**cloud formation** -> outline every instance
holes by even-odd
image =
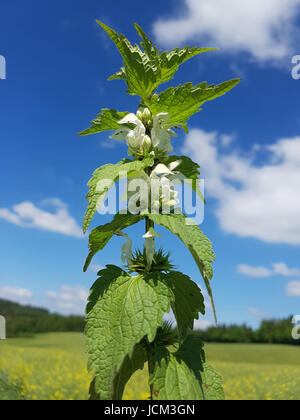
[[[0,298],[23,304],[29,303],[33,297],[33,293],[29,290],[24,288],[12,287],[7,286],[3,286],[1,287],[0,288]]]
[[[300,245],[300,137],[281,139],[275,143],[264,148],[262,152],[268,156],[264,164],[257,165],[256,160],[262,148],[258,147],[245,157],[242,153],[232,148],[228,151],[222,147],[222,137],[216,132],[208,132],[198,129],[192,129],[186,139],[182,151],[201,165],[201,172],[205,179],[205,187],[206,195],[218,199],[218,205],[216,213],[223,231],[243,237],[254,238],[270,243],[279,243],[293,245]]]
[[[272,270],[265,267],[249,266],[251,265],[241,264],[237,266],[237,271],[242,274],[252,277],[258,277],[263,278],[261,277],[282,276],[286,277],[295,276],[300,276],[300,269],[294,268],[290,268],[284,263],[272,263]]]
[[[0,218],[23,228],[35,228],[54,232],[73,237],[79,238],[83,237],[81,229],[73,217],[68,213],[67,205],[57,198],[55,199],[46,199],[40,204],[43,206],[49,206],[53,208],[55,212],[50,212],[36,206],[31,202],[23,202],[13,206],[12,210],[5,208],[0,208]]]
[[[56,311],[63,314],[67,315],[72,314],[72,315],[76,314],[83,315],[85,307],[89,293],[84,287],[80,286],[73,286],[75,287],[67,286],[61,286],[59,291],[50,291],[44,292],[49,301],[49,306],[52,311]]]
[[[158,42],[168,47],[173,47],[190,41],[207,46],[219,47],[225,52],[245,52],[258,61],[279,61],[291,55],[291,51],[299,38],[299,33],[295,21],[299,12],[300,0],[222,0],[184,0],[177,16],[162,18],[155,22],[153,29]]]
[[[266,320],[270,318],[268,314],[261,310],[253,307],[250,307],[249,310],[250,313],[254,316],[260,321]]]
[[[294,282],[290,282],[287,284],[286,291],[287,296],[294,297],[300,297],[300,281],[292,281]]]

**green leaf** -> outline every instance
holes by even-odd
[[[168,214],[166,215],[153,213],[148,216],[153,222],[164,227],[174,234],[178,236],[181,240],[189,249],[200,271],[205,283],[208,292],[211,299],[213,311],[216,319],[216,313],[210,282],[213,276],[212,262],[215,260],[215,255],[212,248],[212,244],[199,228],[196,224],[187,224],[194,222],[182,214]]]
[[[182,49],[175,49],[170,52],[166,51],[161,54],[156,46],[153,46],[153,42],[147,37],[142,29],[139,25],[135,24],[135,28],[142,39],[141,45],[142,49],[137,45],[133,46],[125,36],[116,32],[101,22],[97,21],[100,26],[105,30],[117,47],[123,58],[124,66],[121,71],[110,77],[109,80],[121,79],[125,80],[129,88],[128,93],[141,96],[147,106],[153,93],[159,85],[168,81],[174,76],[180,65],[198,54],[213,50],[215,48],[194,48],[186,47]]]
[[[89,246],[90,252],[85,262],[84,271],[86,271],[91,263],[92,259],[96,253],[103,249],[116,232],[120,231],[139,222],[144,219],[144,216],[134,215],[129,213],[127,214],[121,214],[117,213],[112,222],[109,223],[94,229],[91,233],[89,239]]]
[[[179,333],[181,337],[185,336],[189,329],[193,329],[195,319],[199,319],[199,312],[205,315],[205,308],[204,299],[200,289],[196,283],[192,281],[189,277],[179,272],[173,271],[167,273],[164,278],[169,286],[173,291],[175,298],[174,302],[172,303],[172,307],[176,320]]]
[[[122,79],[125,80],[126,80],[126,74],[124,66],[123,68],[122,66],[121,70],[108,78],[109,81]]]
[[[147,360],[147,353],[144,345],[141,343],[135,346],[131,357],[126,356],[118,373],[116,374],[113,385],[113,391],[112,400],[122,400],[123,395],[125,387],[127,383],[133,374],[138,370],[142,370]],[[89,394],[89,400],[100,400],[100,396],[96,390],[96,379],[95,377],[91,383]]]
[[[200,166],[196,163],[192,161],[189,157],[183,156],[170,156],[170,155],[162,158],[162,162],[167,166],[171,163],[175,161],[180,161],[180,165],[176,167],[175,172],[179,172],[183,175],[189,180],[191,180],[191,187],[201,199],[205,204],[206,202],[202,193],[196,181],[197,181],[200,175],[200,171],[199,170]]]
[[[120,35],[103,23],[99,21],[96,22],[105,30],[117,47],[123,58],[124,64],[124,71],[119,72],[118,78],[124,78],[128,86],[129,91],[127,92],[133,95],[139,95],[144,101],[148,101],[151,96],[154,89],[158,70],[154,61],[149,59],[149,57],[142,51],[138,45],[132,46],[130,42],[121,33]],[[114,75],[113,78],[117,78]]]
[[[222,379],[205,361],[205,355],[203,349],[203,343],[199,337],[190,335],[189,334],[176,352],[172,353],[166,348],[162,347],[155,348],[152,360],[152,366],[150,378],[150,383],[153,388],[153,400],[224,400],[225,396],[222,386]]]
[[[93,134],[105,131],[116,130],[120,128],[118,122],[130,113],[126,112],[119,112],[113,108],[113,110],[107,109],[102,109],[102,112],[98,114],[96,119],[92,121],[92,125],[89,129],[85,130],[78,135],[81,136]]]
[[[87,309],[87,320],[86,331],[88,346],[89,359],[88,363],[89,371],[95,375],[95,391],[103,401],[111,399],[119,393],[123,385],[118,382],[117,377],[127,356],[132,359],[135,346],[146,336],[149,342],[153,342],[158,327],[162,326],[164,314],[170,310],[170,303],[174,298],[171,291],[160,277],[160,273],[150,274],[144,277],[140,275],[133,277],[118,267],[110,266],[108,268],[99,272],[100,277],[95,283],[92,288]]]
[[[148,167],[153,165],[154,162],[152,157],[147,157],[141,161],[125,159],[116,164],[108,164],[101,167],[96,170],[88,184],[90,189],[87,195],[87,199],[89,202],[87,210],[84,217],[83,226],[84,233],[86,232],[96,212],[104,201],[111,186],[120,179],[125,178],[127,176],[131,176],[135,173],[143,170]]]
[[[152,366],[150,378],[150,383],[153,389],[153,400],[205,400],[202,384],[201,371],[203,371],[203,350],[202,352],[203,343],[198,339],[192,336],[188,336],[177,352],[172,353],[166,348],[159,347],[154,350],[154,354],[151,361]]]
[[[222,384],[223,381],[221,376],[217,373],[216,373],[212,367],[205,363],[204,362],[203,368],[204,370],[202,374],[202,384],[205,397],[206,400],[224,400],[225,396]]]
[[[195,47],[191,48],[187,46],[181,49],[177,48],[169,52],[162,53],[160,57],[161,77],[160,83],[166,82],[172,79],[174,75],[178,70],[180,65],[184,63],[188,60],[197,55],[207,52],[217,50],[217,48],[199,48]]]
[[[184,156],[169,155],[164,157],[163,156],[162,163],[163,163],[167,166],[173,162],[178,161],[180,162],[179,166],[177,166],[175,170],[178,171],[183,174],[186,178],[191,179],[195,179],[196,181],[200,175],[200,166],[196,163],[192,161],[193,160],[188,157]]]
[[[147,360],[147,353],[144,346],[141,343],[135,346],[131,357],[127,356],[126,357],[123,362],[120,370],[116,376],[114,382],[114,394],[112,397],[113,400],[122,400],[122,398],[126,384],[134,373],[138,370],[142,370]]]
[[[214,99],[223,95],[229,91],[239,83],[241,79],[233,79],[235,80],[228,81],[216,86],[212,85],[208,87],[206,82],[200,84],[195,86],[191,83],[179,86],[175,88],[171,87],[162,93],[153,95],[151,102],[149,107],[153,115],[163,112],[169,113],[170,119],[164,127],[172,127],[186,124],[190,117],[201,110],[200,106],[206,102]]]

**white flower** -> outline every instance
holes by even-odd
[[[155,252],[155,242],[154,238],[156,237],[160,237],[160,235],[153,229],[155,228],[150,227],[149,231],[144,235],[143,236],[144,240],[145,238],[145,250],[147,262],[147,268],[150,269],[153,261],[153,259]]]
[[[121,126],[110,138],[116,140],[122,140],[126,139],[128,147],[128,155],[133,156],[137,154],[147,154],[151,149],[152,145],[150,137],[146,134],[146,130],[144,125],[140,119],[134,114],[129,114],[118,122]],[[131,124],[136,125],[134,129],[130,128],[127,124]]]
[[[181,161],[174,161],[167,166],[163,164],[158,164],[153,170],[150,176],[151,181],[152,197],[154,197],[154,201],[152,203],[152,208],[157,211],[162,207],[164,209],[168,209],[173,207],[179,203],[178,198],[177,200],[178,192],[174,188],[175,183],[174,180],[178,176],[174,171],[179,165]]]
[[[153,127],[151,131],[152,142],[153,148],[160,152],[167,153],[171,152],[174,149],[171,145],[171,137],[177,136],[175,135],[177,134],[170,129],[164,129],[164,124],[170,120],[170,117],[168,113],[160,113],[153,117]]]

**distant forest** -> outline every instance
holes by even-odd
[[[204,331],[195,332],[202,337],[204,342],[236,343],[262,343],[283,344],[300,345],[300,340],[294,340],[292,337],[292,330],[294,326],[292,323],[292,316],[288,318],[280,320],[266,320],[261,322],[259,329],[254,330],[246,325],[240,325],[242,326],[234,325],[228,326],[222,325],[215,327],[211,327]]]
[[[38,333],[59,332],[83,332],[85,324],[84,317],[76,316],[64,316],[57,314],[52,314],[48,311],[44,309],[29,306],[25,306],[5,300],[0,299],[0,314],[6,318],[7,326],[7,337],[10,338],[22,336],[33,336]],[[246,325],[239,326],[235,325],[228,326],[222,325],[215,327],[211,327],[204,331],[195,331],[194,334],[200,335],[204,342],[237,343],[271,343],[300,345],[300,341],[293,340],[291,334],[293,326],[292,322],[292,317],[281,320],[272,320],[262,321],[258,330],[254,330]]]
[[[64,316],[57,314],[52,314],[48,311],[44,309],[29,306],[25,306],[5,300],[0,299],[0,314],[6,318],[6,334],[8,338],[29,336],[33,336],[38,333],[57,332],[83,332],[85,323],[84,318],[79,316]]]

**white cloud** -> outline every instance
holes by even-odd
[[[71,217],[67,209],[67,205],[58,199],[46,199],[41,202],[41,206],[50,206],[54,208],[54,213],[42,209],[37,207],[31,202],[23,202],[12,207],[12,211],[6,208],[0,208],[0,218],[14,224],[24,228],[37,228],[79,238],[83,236],[81,229],[73,217]]]
[[[224,154],[219,152],[222,137],[216,132],[209,133],[198,129],[193,129],[187,137],[182,152],[189,155],[201,165],[201,172],[205,179],[205,186],[206,194],[217,199],[219,204],[216,214],[224,231],[244,237],[250,237],[271,243],[283,243],[293,245],[300,245],[300,193],[300,137],[281,139],[267,148],[255,147],[246,157],[237,150],[230,150]],[[268,157],[264,164],[259,166],[255,164],[255,157],[261,150],[268,153]]]
[[[199,320],[195,320],[194,325],[194,329],[197,330],[203,330],[203,331],[208,329],[210,327],[214,325],[209,321],[204,319],[197,319]]]
[[[49,291],[45,292],[46,296],[50,300],[50,305],[51,310],[56,311],[60,313],[67,314],[78,314],[82,315],[86,304],[89,293],[84,287],[80,286],[76,286],[72,287],[68,286],[61,286],[59,291]]]
[[[32,297],[33,297],[33,293],[29,290],[22,288],[15,287],[3,286],[4,287],[0,287],[0,298],[12,301],[23,304],[29,303],[30,302]]]
[[[272,268],[273,269],[269,269],[265,267],[257,267],[244,264],[237,265],[237,271],[242,274],[252,277],[269,277],[278,275],[279,276],[283,276],[287,277],[292,276],[300,276],[300,270],[296,268],[290,268],[284,263],[273,263]]]
[[[91,270],[96,273],[100,272],[99,271],[104,269],[104,267],[100,265],[96,264],[91,264],[90,269]]]
[[[197,321],[195,318],[194,323],[194,329],[197,330],[205,330],[214,325],[213,324],[213,323],[206,319],[203,319],[203,315],[201,314],[199,314],[199,318]],[[175,326],[176,328],[176,320],[173,311],[171,310],[170,312],[164,315],[164,321],[171,322],[174,328]]]
[[[268,314],[261,310],[256,308],[250,307],[249,310],[249,312],[259,320],[262,321],[262,320],[266,320],[270,318]]]
[[[288,282],[286,289],[286,293],[288,296],[295,297],[300,297],[300,282],[298,281]]]
[[[179,8],[178,16],[162,18],[154,23],[154,32],[158,41],[167,46],[172,46],[192,40],[204,45],[219,47],[226,52],[246,52],[259,61],[265,61],[270,60],[274,61],[281,60],[290,55],[293,47],[299,38],[299,33],[295,21],[299,11],[300,0],[211,0],[184,0],[183,4],[186,11],[185,13]]]
[[[244,274],[251,277],[267,277],[271,276],[271,270],[268,269],[264,267],[255,267],[243,264],[241,264],[237,266],[237,271],[242,274]]]

